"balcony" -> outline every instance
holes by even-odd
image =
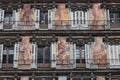
[[[96,59],[98,60],[91,59],[87,59],[86,66],[87,67],[88,65],[90,69],[111,69],[120,68],[120,60],[118,59]]]
[[[86,69],[84,68],[88,69],[86,68],[91,69],[119,69],[120,67],[120,60],[118,59],[102,59],[101,61],[101,59],[94,61],[94,59],[86,59],[86,62],[84,63],[79,62],[81,63],[75,63],[74,60],[69,60],[69,62],[65,62],[64,60],[61,64],[59,60],[55,60],[54,62],[56,63],[56,69]],[[30,60],[18,60],[18,69],[31,69],[31,65]],[[49,63],[37,63],[37,68],[40,69],[51,69],[51,64]],[[13,64],[9,64],[3,63],[2,65],[2,69],[13,69]]]
[[[111,19],[110,22],[110,28],[113,29],[120,29],[120,18],[116,18],[118,19]]]
[[[5,69],[12,69],[13,68],[13,64],[8,64],[10,63],[7,64],[3,63],[2,68]]]
[[[28,21],[24,22],[18,21],[13,21],[6,22],[4,21],[0,23],[3,23],[3,29],[8,30],[6,29],[15,30],[33,30],[37,29],[42,30],[50,29],[55,30],[104,30],[108,29],[117,28],[118,30],[120,23],[120,19],[116,19],[118,20],[109,20],[111,21],[107,20],[51,20],[47,22],[43,23],[42,23],[39,21],[34,21],[30,22]]]
[[[31,60],[27,60],[19,59],[18,62],[18,68],[21,69],[30,69],[31,67],[32,60],[31,62]]]

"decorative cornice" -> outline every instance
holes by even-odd
[[[112,36],[117,35],[115,36],[120,35],[119,32],[120,34],[120,30],[10,30],[2,31],[1,29],[0,34],[0,36],[17,36],[18,33],[20,36],[32,36],[34,34],[37,36],[52,36],[54,34],[57,36],[69,36],[69,34],[72,34],[72,36],[90,36],[88,35],[95,36],[106,36],[107,35]]]

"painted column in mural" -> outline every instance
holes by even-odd
[[[107,56],[106,47],[104,43],[103,42],[103,38],[101,37],[95,37],[95,39],[94,43],[92,47],[92,52],[93,64],[99,67],[107,67]]]
[[[90,15],[90,29],[105,29],[104,23],[105,24],[104,22],[105,18],[104,9],[103,11],[100,7],[101,4],[99,3],[95,3],[93,4],[92,5],[92,10],[91,8],[89,15],[90,13],[89,17]]]
[[[31,68],[31,48],[30,37],[22,37],[22,43],[21,41],[19,51],[18,62],[18,68]]]
[[[58,4],[58,8],[56,9],[55,16],[55,28],[58,29],[68,29],[69,27],[69,20],[68,22],[69,19],[68,10],[65,5],[66,4]]]

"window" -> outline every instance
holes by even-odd
[[[83,46],[77,46],[76,49],[76,63],[85,63],[85,47]]]
[[[3,63],[10,64],[14,63],[13,62],[14,47],[12,46],[8,46],[10,47],[6,46],[5,46],[3,50]]]
[[[12,16],[12,11],[5,11],[4,18],[4,29],[12,29],[12,25],[13,21]]]
[[[41,11],[40,14],[40,24],[48,24],[48,12],[47,11],[45,12]]]
[[[110,12],[110,18],[111,24],[120,24],[120,12]]]
[[[38,55],[37,62],[40,63],[50,63],[50,47],[48,46],[38,46]]]

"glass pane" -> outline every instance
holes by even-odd
[[[85,63],[85,46],[82,46],[82,63]]]
[[[14,47],[8,47],[9,49],[9,54],[14,54]]]
[[[43,63],[43,47],[38,47],[38,53],[37,62],[39,63]]]
[[[6,63],[6,55],[3,55],[3,63]]]
[[[8,58],[8,63],[13,63],[13,55],[9,55]]]
[[[45,63],[50,63],[50,47],[45,47]]]
[[[7,49],[6,51],[7,47],[4,47],[3,50],[3,54],[6,54],[7,53]]]

